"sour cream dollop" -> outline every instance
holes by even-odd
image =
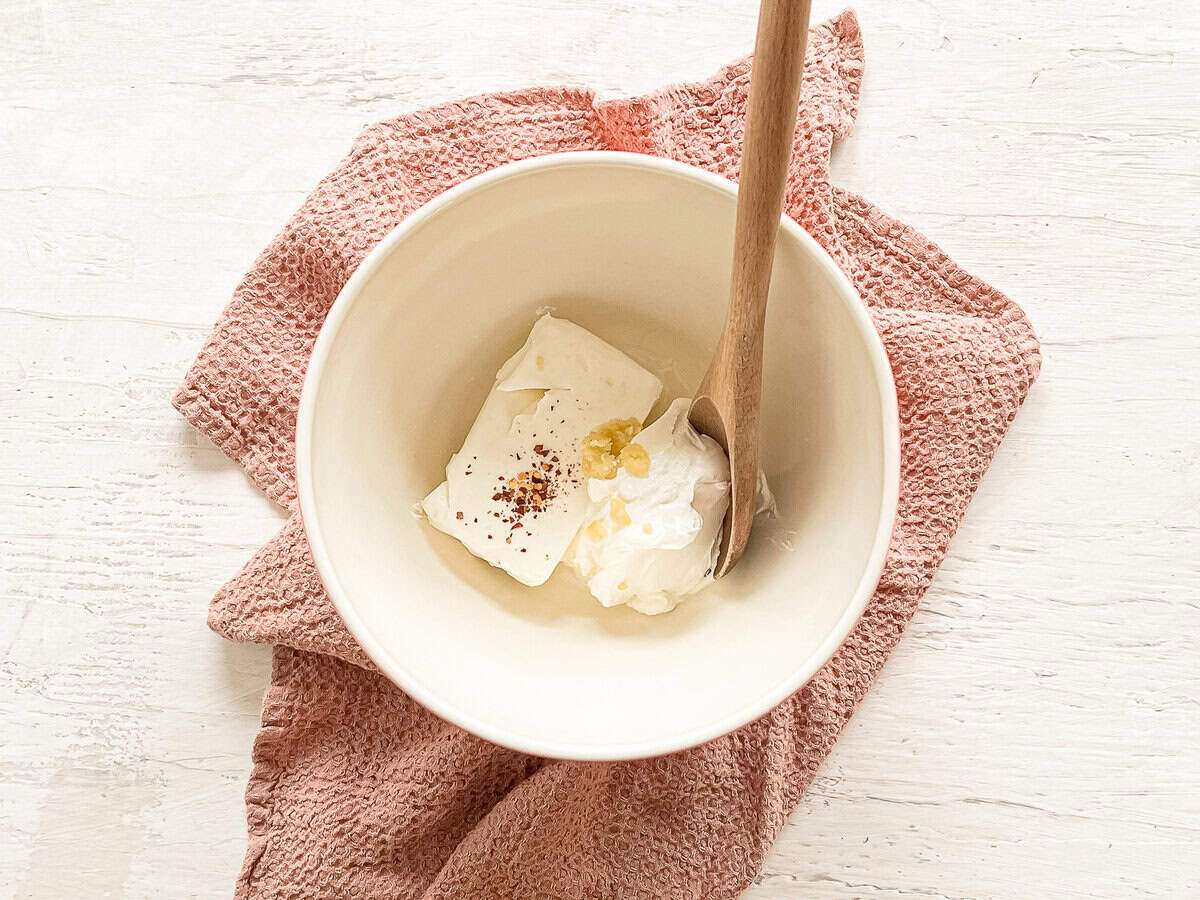
[[[696,431],[688,421],[689,399],[679,398],[658,419],[635,436],[636,443],[650,456],[649,472],[641,478],[620,467],[613,479],[588,478],[587,491],[591,506],[583,527],[566,555],[567,562],[587,581],[590,592],[605,607],[624,604],[641,613],[658,614],[672,610],[683,598],[712,584],[722,524],[730,501],[730,474],[727,456],[715,440]]]

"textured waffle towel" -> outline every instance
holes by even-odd
[[[213,602],[209,623],[229,639],[275,644],[272,683],[266,694],[247,797],[250,845],[236,891],[241,897],[536,898],[732,898],[752,881],[775,837],[909,621],[1002,437],[1039,370],[1038,342],[1021,310],[1005,297],[961,270],[929,241],[828,181],[830,147],[852,127],[863,66],[857,20],[848,12],[812,31],[786,209],[832,254],[866,301],[894,367],[902,422],[902,491],[888,562],[876,594],[845,645],[808,685],[761,720],[701,747],[654,760],[607,764],[542,760],[494,746],[430,714],[376,672],[346,630],[321,587],[296,511],[293,439],[301,381],[313,342],[338,291],[367,252],[405,216],[456,182],[515,159],[567,150],[620,149],[670,157],[736,180],[750,62],[734,63],[711,80],[632,99],[598,103],[587,89],[540,89],[475,97],[371,126],[252,266],[174,400],[179,409],[293,516]]]

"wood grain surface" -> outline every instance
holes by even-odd
[[[611,97],[705,75],[751,48],[757,2],[554,0],[337,3],[9,0],[0,6],[0,849],[0,895],[24,898],[227,897],[244,848],[243,792],[269,651],[221,642],[203,624],[209,595],[280,525],[280,513],[170,408],[168,399],[244,269],[367,122],[475,91],[562,81],[595,85]],[[1180,898],[1200,896],[1200,125],[1200,12],[1184,2],[860,0],[868,61],[858,128],[835,154],[834,178],[935,239],[963,266],[1006,291],[1027,309],[1044,342],[1044,371],[986,479],[909,633],[789,824],[748,898]],[[817,0],[814,22],[840,10]]]

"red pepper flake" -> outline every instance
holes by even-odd
[[[553,466],[548,463],[540,463],[529,469],[521,471],[509,479],[492,497],[493,501],[504,504],[501,511],[493,511],[493,516],[500,519],[514,531],[523,526],[527,518],[534,517],[546,509],[548,504],[558,492],[558,486],[551,473]],[[549,453],[540,443],[536,448],[541,456]]]
[[[456,518],[457,520],[461,520],[465,517],[462,511],[458,511],[457,513],[456,511]]]

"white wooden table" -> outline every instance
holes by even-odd
[[[366,122],[462,94],[541,82],[589,83],[614,96],[705,75],[751,47],[755,2],[560,0],[342,3],[212,0],[208,4],[10,0],[0,7],[0,621],[0,888],[11,897],[227,897],[245,845],[242,797],[269,651],[221,642],[203,624],[208,597],[278,526],[281,514],[168,406],[172,391],[249,262]],[[1044,342],[1044,372],[1000,453],[908,635],[788,826],[749,897],[1200,897],[1200,162],[1200,16],[1192,4],[944,0],[860,0],[868,57],[860,126],[835,156],[834,178],[939,241],[962,265],[1005,290],[1027,309]],[[817,1],[814,17],[838,12],[836,3]]]

